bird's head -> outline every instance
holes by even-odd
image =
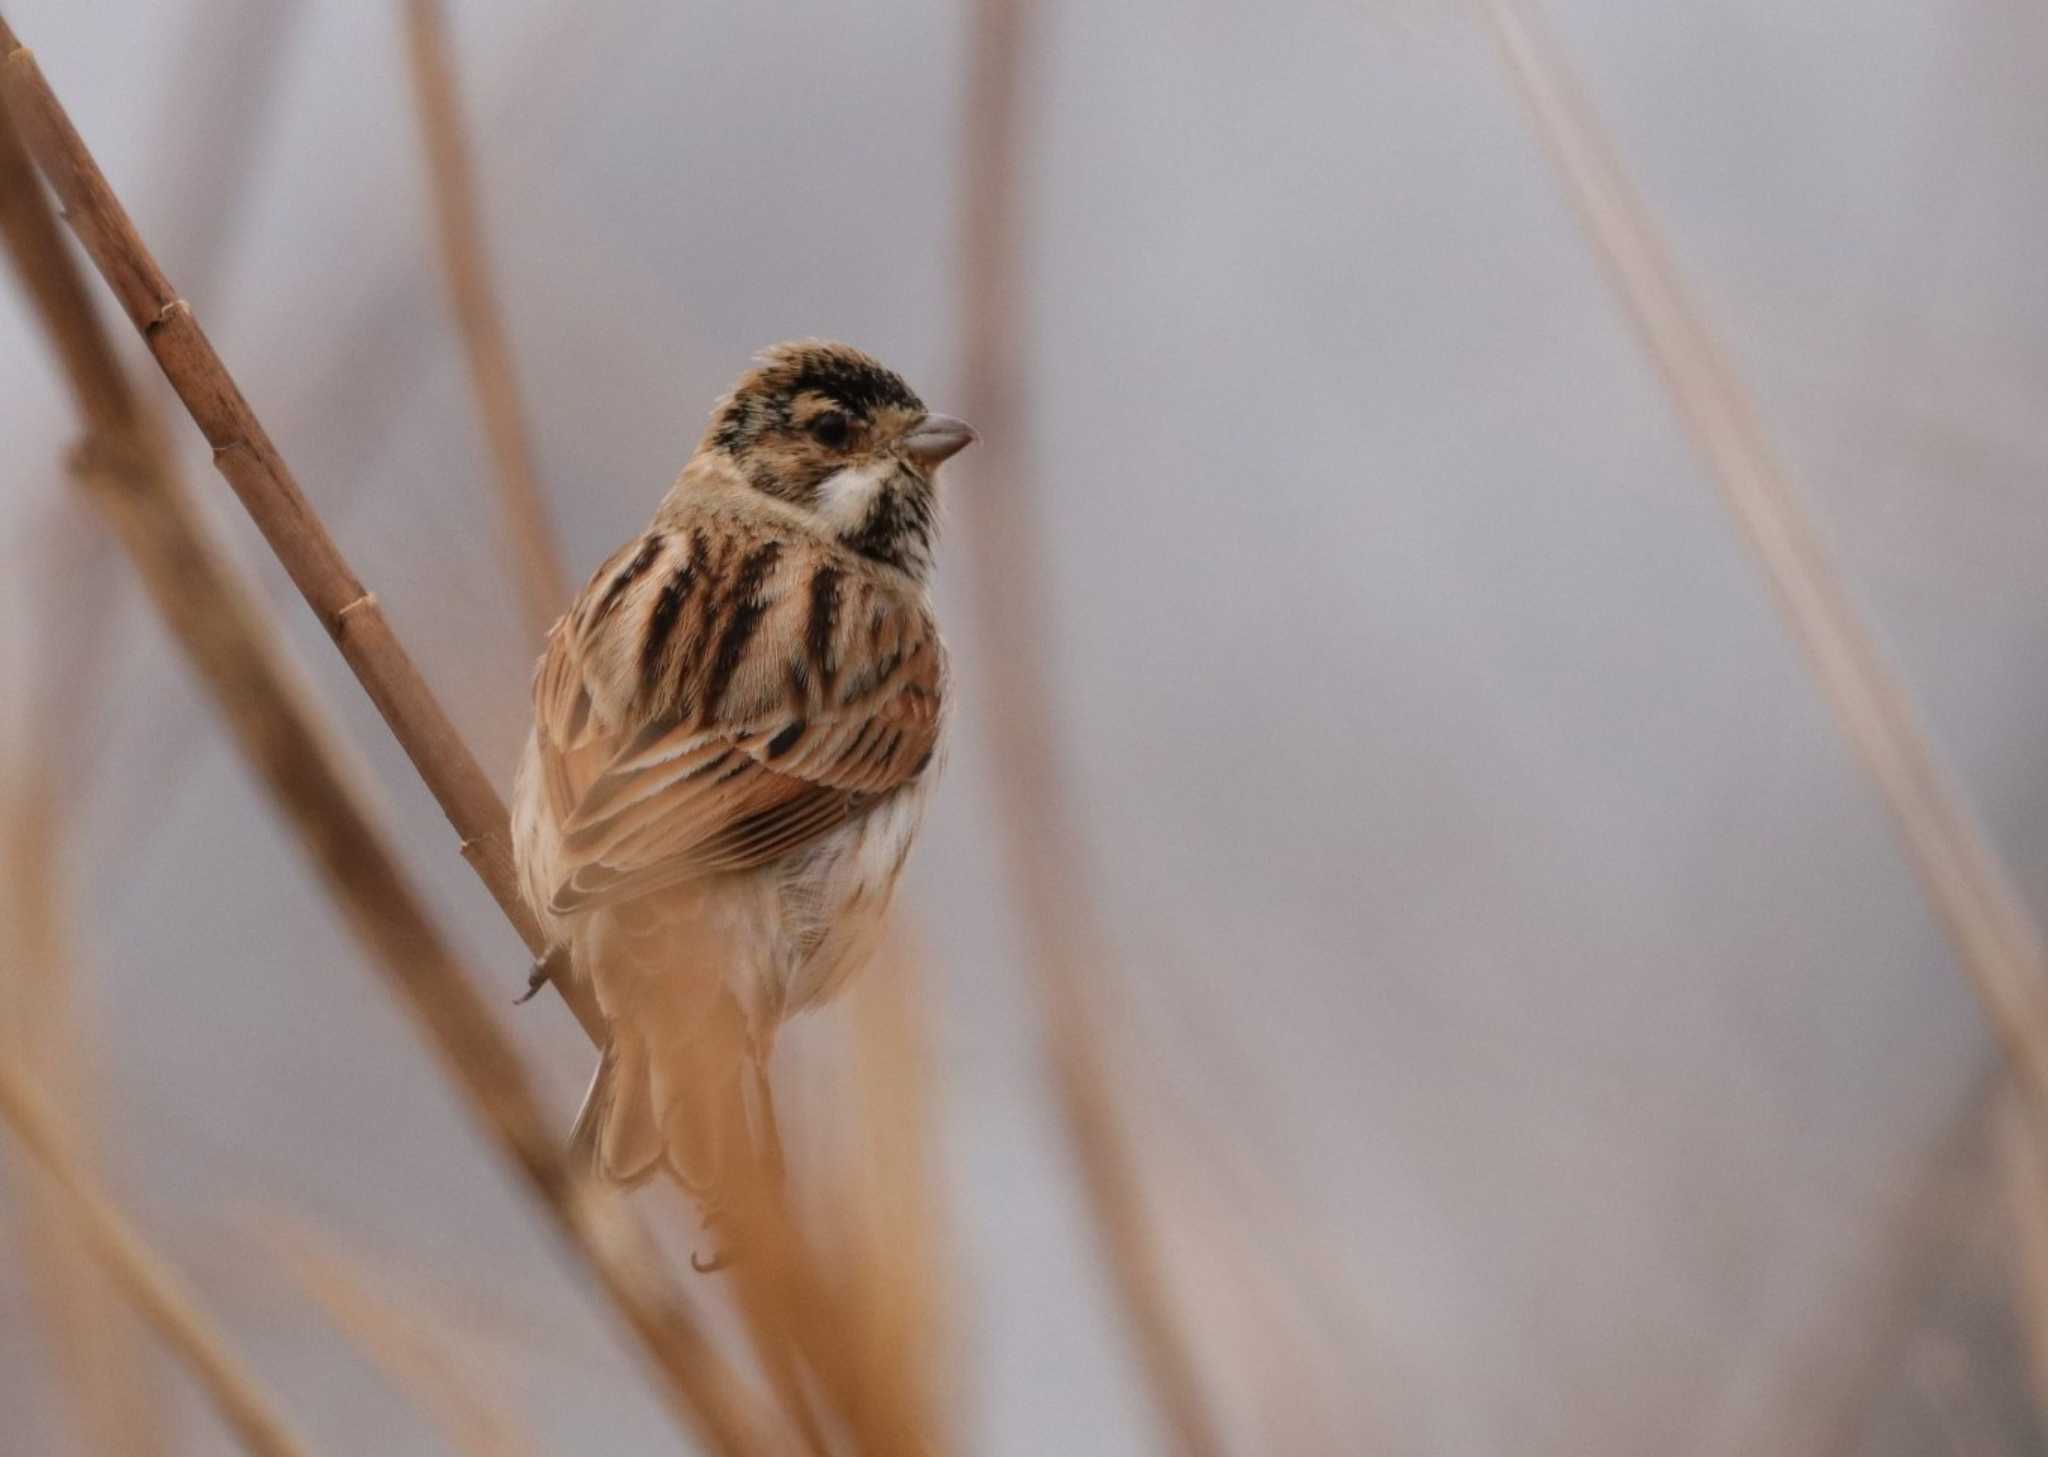
[[[976,439],[973,429],[958,419],[929,412],[900,376],[860,350],[840,343],[806,340],[768,348],[715,409],[698,456],[726,467],[752,490],[796,508],[818,532],[859,553],[922,579],[929,571],[937,511],[934,483],[938,466]]]

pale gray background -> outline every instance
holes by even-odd
[[[1119,944],[1174,1254],[1235,1429],[1315,1351],[1300,1450],[1400,1454],[1944,1452],[1957,1419],[1924,1354],[1960,1342],[1994,1451],[2032,1451],[1979,1152],[1989,1045],[1967,989],[1524,127],[1483,29],[1447,5],[1130,0],[1046,6],[1029,96],[1031,440],[1052,556],[1060,717]],[[1547,9],[1935,734],[2038,910],[2048,911],[2043,465],[2047,460],[2048,17],[2027,3],[1555,0]],[[131,593],[76,848],[111,1179],[329,1451],[441,1451],[248,1240],[273,1209],[338,1231],[478,1332],[487,1376],[550,1452],[673,1450],[649,1392],[413,1044]],[[953,248],[965,16],[955,4],[469,2],[456,8],[499,265],[554,503],[579,578],[640,523],[751,349],[791,334],[836,334],[880,352],[943,408],[956,381]],[[490,519],[486,462],[439,292],[394,5],[18,0],[6,7],[344,544],[501,782],[521,735],[526,665]],[[930,952],[960,1270],[961,1415],[977,1452],[1131,1454],[1158,1450],[1039,1079],[1033,1015],[991,843],[974,637],[960,625],[960,745],[906,893]],[[515,986],[522,958],[339,663],[194,453],[194,472],[376,776],[415,866],[474,956]],[[66,412],[12,292],[0,296],[6,640],[26,659]],[[0,1451],[70,1451],[11,1259],[0,1274]],[[566,1120],[587,1054],[558,1008],[517,1015]],[[177,1383],[186,1452],[231,1447]],[[973,457],[953,470],[957,511],[972,511]],[[1961,1192],[1929,1232],[1929,1181]]]

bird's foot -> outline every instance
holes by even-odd
[[[514,1005],[523,1005],[533,999],[543,987],[553,981],[567,968],[567,947],[558,945],[549,948],[547,952],[535,960],[529,972],[526,990],[514,1000]]]

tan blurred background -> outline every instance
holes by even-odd
[[[1989,1124],[1996,1068],[1971,995],[1531,139],[1485,31],[1451,4],[1128,0],[1041,8],[1025,73],[1029,460],[1049,543],[1058,714],[1131,1012],[1127,1071],[1174,1274],[1234,1433],[1287,1409],[1302,1451],[1400,1454],[2014,1454],[2045,1450],[2027,1392]],[[2048,289],[2048,14],[2016,0],[1906,5],[1551,0],[1546,8],[1855,588],[2032,905],[2048,916],[2048,511]],[[443,1450],[281,1275],[257,1234],[282,1217],[329,1229],[466,1333],[488,1382],[547,1452],[674,1450],[646,1385],[376,987],[120,570],[120,598],[67,809],[89,1066],[110,1180],[329,1452]],[[643,520],[751,350],[792,334],[843,336],[895,363],[939,409],[958,393],[956,238],[966,16],[957,5],[474,0],[452,7],[496,258],[553,505],[578,580]],[[485,453],[441,291],[395,6],[370,0],[14,0],[5,7],[303,482],[501,785],[523,732],[528,654],[505,576]],[[1043,1086],[1033,1005],[993,846],[975,636],[953,612],[963,723],[905,898],[928,955],[957,1264],[958,1411],[976,1452],[1121,1457],[1158,1446]],[[81,571],[59,558],[68,414],[38,340],[12,290],[0,291],[0,637],[10,682],[78,672]],[[526,959],[460,861],[440,817],[176,419],[195,477],[374,776],[417,872],[510,997]],[[0,1453],[75,1451],[19,1259],[0,1259]],[[589,1054],[559,1005],[511,1015],[567,1123]],[[183,1381],[167,1376],[183,1453],[232,1450]],[[829,1057],[838,1007],[785,1042],[786,1077]],[[955,516],[976,510],[973,456],[949,471]],[[0,1215],[24,1201],[13,1149],[0,1159]],[[942,608],[963,600],[958,557],[941,565]]]

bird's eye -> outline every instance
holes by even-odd
[[[813,438],[828,448],[836,450],[844,449],[850,441],[852,430],[851,423],[846,415],[838,411],[827,411],[813,419],[808,428]]]

